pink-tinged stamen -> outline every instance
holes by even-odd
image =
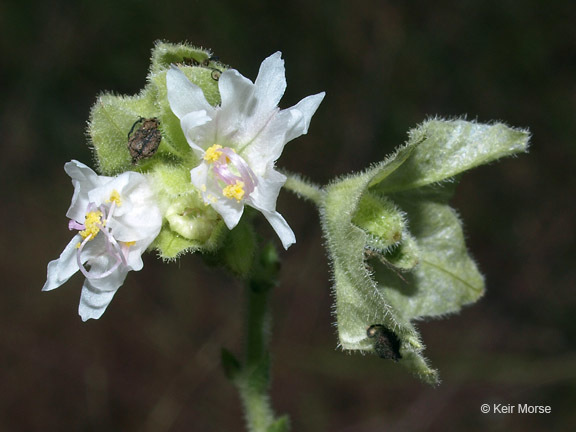
[[[112,255],[116,256],[120,261],[123,265],[127,265],[127,259],[122,247],[112,235],[109,231],[105,230],[104,229],[103,233],[107,238],[108,242],[107,243],[107,251]]]
[[[116,207],[116,201],[112,201],[110,207],[108,211],[108,214],[106,214],[105,208],[103,205],[102,211],[103,215],[103,219],[105,222],[110,218],[114,211]]]
[[[105,272],[99,274],[95,274],[95,273],[86,269],[82,262],[81,258],[81,254],[83,249],[85,245],[91,238],[90,236],[83,241],[78,249],[77,254],[77,263],[80,270],[83,275],[88,279],[101,279],[106,277],[113,273],[119,266],[122,261],[116,254],[111,254],[115,257],[115,262],[113,266]]]
[[[240,178],[236,179],[242,181],[245,186],[247,196],[253,191],[255,187],[257,182],[257,178],[255,174],[245,160],[230,148],[226,147],[222,149],[223,154],[228,158],[233,166],[238,170],[240,174]]]
[[[81,231],[87,228],[85,226],[84,224],[81,224],[76,221],[72,219],[69,222],[68,227],[70,231],[74,230]]]
[[[112,203],[106,215],[106,207],[102,205],[98,207],[92,203],[88,205],[86,213],[92,212],[98,210],[102,212],[102,224],[97,224],[99,231],[105,236],[106,251],[99,256],[107,255],[112,257],[115,262],[111,268],[104,272],[97,274],[95,272],[87,270],[82,262],[82,252],[86,244],[95,238],[92,234],[88,235],[79,245],[76,255],[77,264],[82,274],[89,279],[101,279],[108,276],[118,269],[121,264],[127,266],[127,256],[129,252],[128,247],[121,246],[113,236],[106,224],[107,220],[111,217],[115,209],[115,202]],[[69,223],[69,229],[75,229],[80,231],[85,229],[85,225],[81,224],[76,221],[71,220]]]
[[[218,150],[222,153],[222,154],[218,160],[213,163],[212,170],[216,177],[227,185],[233,185],[238,182],[242,182],[244,186],[246,196],[253,192],[257,184],[257,177],[245,160],[230,148],[225,147]],[[231,168],[233,168],[237,173],[233,172]]]
[[[234,184],[236,181],[242,179],[238,176],[233,174],[226,163],[222,163],[216,162],[213,166],[213,171],[216,176],[227,184]]]

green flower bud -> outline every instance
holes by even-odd
[[[224,238],[225,227],[221,218],[211,207],[205,205],[199,193],[191,183],[189,169],[185,167],[171,166],[162,164],[157,166],[151,174],[161,210],[166,222],[153,246],[158,249],[162,257],[168,259],[174,258],[185,252],[204,251],[214,251],[220,247]]]
[[[165,217],[168,222],[170,229],[179,235],[187,239],[196,241],[200,243],[205,242],[209,239],[217,223],[219,218],[217,213],[208,211],[198,206],[198,200],[194,199],[190,196],[185,196],[179,198],[166,209]]]
[[[405,216],[396,206],[392,201],[382,196],[367,191],[360,199],[356,212],[352,219],[352,223],[362,229],[369,235],[371,242],[371,246],[380,251],[385,251],[390,247],[399,243],[402,239],[402,233],[405,227]]]

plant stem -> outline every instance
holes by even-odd
[[[274,417],[268,394],[269,382],[269,355],[267,350],[270,327],[270,314],[268,310],[268,295],[271,288],[262,286],[256,281],[250,281],[247,285],[246,332],[245,361],[241,377],[238,381],[238,386],[245,411],[248,430],[253,431],[267,431],[269,425],[273,423]]]
[[[290,190],[300,197],[311,201],[319,207],[322,203],[324,192],[321,187],[313,183],[303,179],[300,175],[283,172],[288,177],[286,183],[283,185],[286,189]]]
[[[262,251],[256,262],[254,271],[246,286],[246,334],[244,360],[242,365],[227,352],[223,352],[223,358],[224,368],[228,376],[232,379],[240,394],[245,413],[247,427],[250,432],[285,432],[289,430],[289,425],[287,417],[275,418],[268,394],[270,383],[270,358],[268,350],[270,331],[269,295],[276,284],[279,265],[275,249],[271,246],[266,246]]]

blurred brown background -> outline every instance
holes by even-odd
[[[380,160],[405,140],[407,130],[430,116],[462,116],[484,122],[497,120],[532,130],[531,153],[475,170],[464,177],[453,203],[464,219],[470,248],[487,278],[487,296],[455,317],[419,323],[430,359],[440,371],[444,383],[437,389],[426,387],[393,362],[338,351],[331,313],[330,275],[314,208],[283,191],[278,206],[297,234],[298,243],[285,253],[281,284],[273,296],[273,400],[277,412],[291,414],[294,431],[370,432],[374,431],[459,430],[531,431],[576,429],[576,256],[574,244],[576,143],[576,4],[570,1],[504,0],[446,2],[352,1],[189,1],[156,2],[140,1],[0,2],[0,104],[2,209],[0,227],[2,289],[0,295],[0,431],[242,431],[243,423],[237,395],[219,368],[220,347],[241,351],[242,286],[226,275],[206,268],[198,256],[188,256],[168,265],[148,254],[143,271],[131,274],[101,320],[82,323],[76,312],[82,280],[78,275],[53,293],[41,293],[48,261],[57,258],[70,237],[65,216],[73,190],[62,164],[73,158],[91,164],[92,156],[86,145],[85,126],[91,106],[100,90],[132,95],[144,86],[150,51],[155,40],[186,41],[210,48],[224,61],[254,80],[261,60],[280,49],[286,61],[288,89],[281,106],[288,107],[304,96],[326,90],[327,96],[313,120],[309,135],[290,143],[278,165],[302,173],[320,183]],[[551,405],[550,415],[480,414],[481,403]],[[262,221],[262,233],[273,236],[272,230]]]

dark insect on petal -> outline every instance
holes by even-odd
[[[376,324],[370,326],[367,330],[367,338],[373,339],[374,349],[378,356],[385,359],[390,359],[397,361],[402,358],[400,351],[400,341],[395,333],[388,329],[384,325]]]
[[[132,163],[136,165],[140,160],[152,157],[156,152],[160,144],[162,137],[159,127],[159,122],[157,118],[149,118],[151,119],[140,118],[133,125],[128,135],[128,149],[132,158]]]

